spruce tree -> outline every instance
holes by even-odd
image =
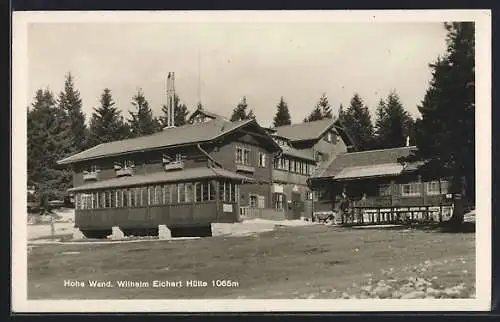
[[[322,114],[323,118],[332,118],[332,112],[331,107],[328,101],[328,99],[326,95],[326,93],[323,93],[319,100],[318,104],[321,109]]]
[[[339,107],[338,117],[338,121],[342,124],[345,119],[345,113],[342,103],[341,103]]]
[[[342,123],[345,128],[350,134],[358,150],[362,151],[371,149],[373,145],[374,135],[374,131],[373,126],[368,108],[363,102],[358,93],[355,93],[350,102],[350,106],[344,114]]]
[[[148,102],[144,95],[142,89],[139,89],[136,95],[133,96],[132,100],[132,104],[136,110],[132,111],[129,111],[131,117],[129,121],[131,132],[131,137],[137,137],[145,135],[149,135],[155,133],[158,129],[157,122],[153,115]]]
[[[291,118],[288,106],[283,97],[282,98],[281,96],[280,101],[277,105],[276,109],[277,109],[273,122],[273,126],[276,127],[280,126],[289,125],[291,124]]]
[[[318,102],[315,106],[313,110],[311,112],[304,120],[304,122],[309,122],[321,120],[327,118],[333,118],[332,113],[330,103],[329,105],[328,99],[325,93],[323,93]]]
[[[31,108],[28,112],[27,119],[27,162],[28,182],[36,186],[37,193],[37,197],[44,211],[48,211],[48,200],[56,198],[60,199],[65,196],[67,190],[71,185],[71,173],[68,168],[58,166],[57,161],[66,157],[72,153],[72,142],[71,129],[65,111],[58,106],[52,92],[48,90],[38,90]]]
[[[88,129],[85,123],[85,116],[82,110],[82,101],[80,97],[80,92],[74,88],[74,80],[72,74],[68,73],[66,76],[65,82],[64,91],[60,92],[58,101],[59,103],[59,108],[66,112],[70,126],[71,132],[72,147],[75,152],[80,152],[87,148]]]
[[[113,100],[111,90],[106,88],[101,95],[99,107],[95,108],[91,118],[90,125],[89,146],[94,146],[99,144],[128,138],[130,135],[130,128],[126,122],[125,122],[120,110],[115,107],[115,103]]]
[[[230,119],[231,122],[245,120],[253,118],[255,118],[254,112],[251,109],[248,113],[247,110],[248,106],[246,97],[244,96],[242,99],[233,110],[233,112]]]
[[[391,91],[385,101],[381,99],[377,108],[377,117],[375,125],[376,131],[376,146],[379,148],[392,148],[405,146],[406,144],[407,137],[411,135],[413,120],[409,113],[404,108],[399,97],[395,91]]]
[[[179,104],[174,107],[174,125],[177,126],[181,126],[186,124],[187,120],[187,116],[189,115],[189,111],[186,105],[184,104]]]
[[[304,119],[304,122],[311,122],[321,120],[323,119],[323,115],[320,107],[319,106],[315,106],[315,107],[311,113]]]
[[[181,104],[180,98],[176,93],[174,96],[174,125],[177,126],[181,126],[185,124],[186,124],[189,111],[187,107],[184,103]],[[168,109],[167,105],[163,105],[162,108],[163,115],[159,118],[159,120],[163,127],[167,126],[168,113]]]
[[[474,203],[475,198],[475,60],[475,51],[474,22],[468,22],[444,23],[447,31],[447,50],[445,56],[438,58],[436,62],[430,65],[432,72],[432,79],[429,87],[421,104],[418,108],[422,116],[417,125],[417,134],[416,143],[419,151],[409,159],[427,161],[427,168],[440,175],[447,173],[452,177],[451,193],[465,193],[466,198]],[[463,213],[456,211],[452,218],[452,222],[460,224],[463,220]]]

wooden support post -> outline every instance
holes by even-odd
[[[441,223],[443,220],[442,211],[443,213],[442,200],[442,194],[441,179],[439,179],[439,198],[440,196],[439,202],[440,206],[439,207],[439,222]]]

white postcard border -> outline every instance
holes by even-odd
[[[470,311],[489,310],[491,301],[491,10],[379,10],[361,11],[268,11],[156,12],[151,11],[133,12],[129,11],[81,12],[13,12],[12,77],[12,195],[12,310],[19,313],[24,312],[235,312],[268,311],[447,311]],[[476,221],[476,299],[388,300],[268,300],[70,300],[27,300],[27,229],[25,213],[26,205],[26,145],[26,108],[29,104],[28,87],[27,27],[29,23],[89,22],[98,23],[137,22],[168,22],[174,22],[298,22],[392,22],[475,21],[476,29],[476,210],[478,215]]]

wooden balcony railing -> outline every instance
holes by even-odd
[[[133,174],[133,168],[124,168],[116,170],[116,175],[117,177],[126,176],[132,176]]]
[[[450,205],[454,202],[449,197],[448,199],[445,194],[442,195],[424,195],[407,197],[395,196],[376,196],[368,197],[365,199],[353,201],[353,207],[358,208],[369,208],[392,207],[414,207],[431,206]]]
[[[94,171],[92,172],[84,171],[83,174],[83,179],[84,181],[93,180],[97,180],[98,178],[98,172]]]
[[[378,196],[376,197],[368,197],[368,198],[356,201],[353,202],[353,206],[356,207],[362,208],[377,207],[387,207],[392,205],[392,197],[390,196]]]
[[[164,166],[165,171],[175,170],[182,169],[180,170],[184,169],[184,162],[182,161],[171,161],[173,162],[166,163]]]
[[[236,171],[247,172],[247,173],[251,173],[255,172],[255,167],[241,164],[236,164]]]

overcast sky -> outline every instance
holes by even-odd
[[[228,116],[242,96],[246,96],[250,108],[254,110],[259,122],[266,127],[272,122],[276,104],[282,95],[288,103],[293,122],[301,122],[325,91],[336,114],[340,103],[347,107],[354,92],[358,92],[372,112],[372,120],[378,100],[395,88],[406,109],[414,116],[418,115],[417,106],[423,98],[431,76],[428,65],[445,52],[445,30],[442,23],[199,23],[176,23],[56,23],[31,23],[28,29],[29,86],[28,95],[31,99],[38,88],[48,88],[57,94],[63,89],[65,73],[71,72],[82,97],[84,113],[89,117],[104,88],[110,88],[117,106],[125,111],[124,116],[128,117],[128,110],[132,108],[130,101],[138,88],[142,88],[155,114],[160,115],[161,104],[165,101],[165,76],[171,71],[176,73],[176,92],[192,111],[201,96],[202,104],[209,110]]]

